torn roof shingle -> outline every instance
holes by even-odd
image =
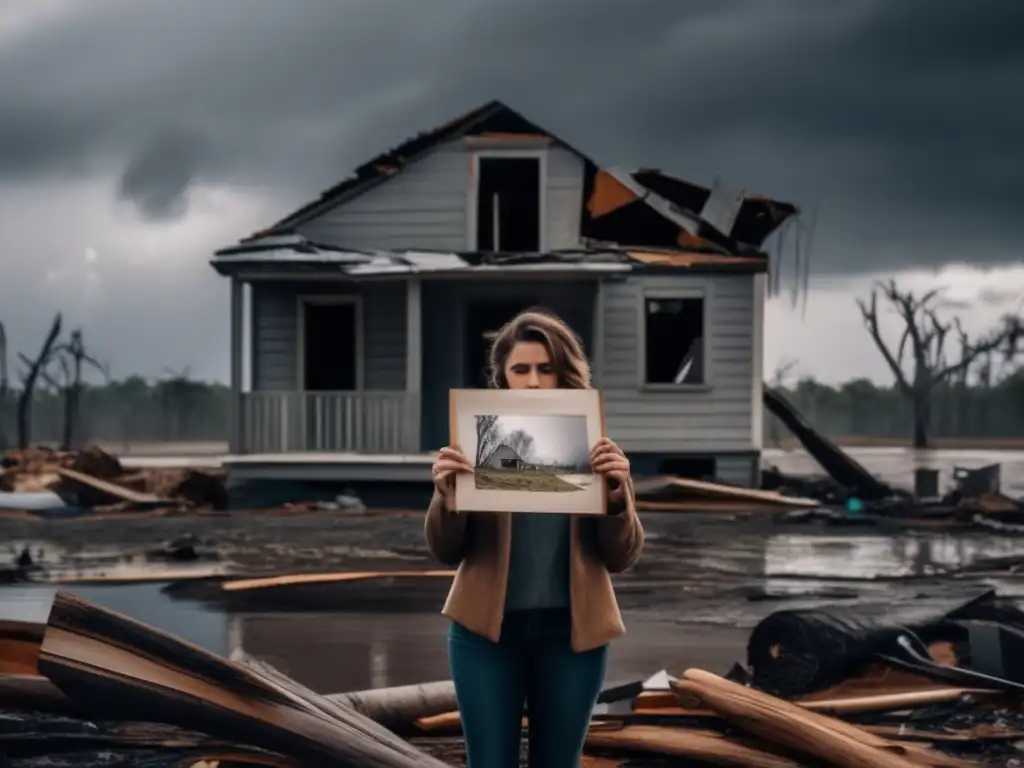
[[[363,252],[316,245],[296,235],[289,245],[282,245],[276,235],[219,250],[211,263],[223,275],[243,269],[259,269],[287,264],[310,273],[325,272],[350,278],[450,275],[462,273],[483,274],[529,272],[625,273],[655,269],[684,269],[694,271],[713,271],[763,272],[767,270],[767,260],[762,257],[740,257],[711,252],[662,250],[640,247],[632,248],[611,244],[582,249],[542,253],[440,252],[412,250]]]

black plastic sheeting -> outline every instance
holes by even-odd
[[[123,737],[124,723],[92,721],[59,715],[38,712],[0,711],[0,768],[180,768],[219,750],[210,747],[192,746],[209,740],[206,736],[156,724],[146,725],[152,737],[133,743]]]
[[[754,687],[784,698],[795,698],[836,684],[856,673],[859,667],[871,659],[898,654],[909,638],[916,643],[930,643],[943,638],[958,626],[955,622],[972,620],[998,623],[1017,629],[1024,629],[1024,613],[1012,602],[989,591],[966,602],[917,608],[877,606],[840,606],[803,610],[784,610],[769,615],[754,628],[748,642],[747,657]]]

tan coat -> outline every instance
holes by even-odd
[[[442,496],[436,490],[426,516],[425,532],[428,549],[437,560],[458,570],[442,613],[470,631],[498,642],[501,633],[509,571],[512,524],[510,513],[453,513],[446,510]],[[637,561],[643,545],[644,533],[636,511],[633,490],[630,482],[625,503],[601,517],[574,516],[571,522],[570,589],[572,650],[581,652],[602,646],[625,631],[609,574],[625,571]]]

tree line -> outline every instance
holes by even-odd
[[[919,294],[901,290],[893,280],[878,283],[868,298],[856,300],[866,328],[895,380],[893,386],[879,386],[864,378],[833,387],[808,378],[789,384],[795,360],[779,368],[769,385],[783,392],[818,430],[835,437],[906,439],[915,447],[926,448],[933,438],[1024,438],[1024,368],[1017,362],[1024,337],[1024,317],[1008,313],[989,331],[972,339],[956,317],[944,316],[941,290]],[[73,329],[65,336],[61,314],[57,314],[40,349],[31,355],[19,352],[12,356],[18,369],[13,377],[4,328],[0,322],[0,449],[45,441],[73,447],[89,440],[122,441],[224,441],[228,432],[230,390],[224,385],[193,380],[186,371],[153,381],[134,376],[114,381],[107,367],[88,354],[82,329]],[[879,324],[880,300],[900,318],[903,328],[895,345],[883,338]],[[767,418],[768,442],[780,440],[779,423]],[[85,374],[90,370],[102,380],[102,384],[88,383]],[[482,448],[496,439],[489,431],[477,444]]]

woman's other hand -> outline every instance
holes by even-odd
[[[455,486],[455,474],[462,472],[472,473],[475,469],[466,458],[458,446],[448,446],[441,449],[432,467],[432,474],[435,487],[444,499],[448,509],[452,509],[453,505]]]
[[[609,495],[609,501],[617,504],[625,502],[625,490],[628,484],[630,473],[630,464],[623,452],[614,442],[606,437],[602,437],[590,452],[590,461],[594,473],[602,476],[608,485]]]

